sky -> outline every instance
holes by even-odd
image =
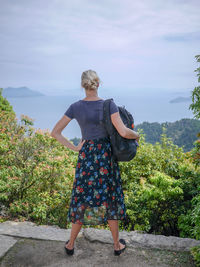
[[[100,0],[76,0],[72,1],[66,0],[0,0],[0,87],[5,88],[10,86],[15,87],[27,86],[31,89],[39,91],[47,95],[75,95],[80,93],[80,77],[84,70],[92,69],[97,72],[101,80],[101,96],[107,92],[119,95],[131,95],[135,94],[171,92],[175,94],[188,94],[197,84],[197,78],[194,70],[198,67],[194,56],[200,53],[200,19],[199,15],[200,5],[200,0]]]

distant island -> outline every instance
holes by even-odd
[[[169,101],[171,103],[178,103],[191,101],[191,98],[189,97],[178,97],[174,99]]]
[[[9,87],[2,90],[4,91],[2,93],[3,97],[32,97],[39,96],[43,96],[45,95],[37,91],[32,90],[26,87],[21,87],[15,88]]]

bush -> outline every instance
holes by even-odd
[[[192,247],[190,250],[191,253],[194,259],[195,263],[197,267],[200,267],[200,246],[194,246],[196,247]]]
[[[126,194],[126,205],[128,210],[127,212],[130,218],[131,223],[128,230],[142,230],[150,233],[170,235],[178,235],[177,222],[179,217],[183,210],[182,204],[183,196],[183,192],[176,180],[159,171],[153,171],[152,175],[147,179],[142,177],[139,185],[135,183],[131,183],[128,191]]]
[[[32,120],[27,116],[22,115],[19,124],[14,113],[10,107],[9,103],[0,96],[1,103],[0,122],[0,135],[1,139],[0,146],[0,197],[1,207],[6,208],[7,212],[9,216],[29,219],[39,223],[56,224],[62,227],[66,227],[66,215],[71,195],[72,186],[74,175],[74,168],[76,161],[76,153],[64,147],[53,138],[48,131],[35,130],[32,126]]]
[[[193,225],[186,222],[187,214],[192,207],[192,199],[199,194],[200,178],[200,169],[195,167],[193,160],[190,154],[184,153],[182,149],[172,143],[172,141],[163,133],[161,139],[161,143],[157,143],[153,145],[145,143],[145,137],[143,134],[137,155],[133,161],[120,163],[121,174],[123,182],[128,218],[128,223],[123,227],[127,230],[142,230],[150,233],[181,236],[190,236],[193,229]],[[188,220],[194,218],[197,212],[195,209],[192,214],[188,216]],[[189,228],[186,232],[184,227]],[[186,220],[183,223],[182,219]]]
[[[196,197],[192,198],[191,202],[191,206],[189,209],[185,209],[186,212],[184,213],[179,217],[178,224],[180,230],[180,236],[183,237],[187,237],[194,238],[198,240],[200,240],[200,195],[199,193]]]

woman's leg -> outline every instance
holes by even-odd
[[[118,220],[108,220],[109,227],[112,234],[113,239],[114,243],[114,249],[117,250],[121,249],[125,247],[126,246],[120,243],[119,242],[119,235]]]
[[[65,246],[69,249],[73,249],[74,245],[74,243],[79,232],[82,226],[82,224],[78,224],[72,223],[72,227],[70,237],[70,239],[67,245]]]

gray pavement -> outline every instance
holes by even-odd
[[[118,266],[145,267],[149,266],[160,267],[170,266],[183,267],[190,267],[195,266],[189,251],[190,247],[200,244],[200,241],[186,238],[171,237],[167,237],[160,235],[152,235],[138,232],[138,231],[127,232],[123,231],[120,232],[120,238],[124,238],[127,243],[127,249],[118,257],[113,255],[113,246],[112,237],[110,231],[91,228],[82,228],[77,238],[75,245],[75,252],[73,256],[68,256],[64,249],[65,241],[69,239],[70,233],[70,229],[63,229],[53,226],[38,226],[30,222],[16,222],[8,221],[0,224],[0,266],[4,267],[9,266],[19,267],[38,266],[79,266]]]

